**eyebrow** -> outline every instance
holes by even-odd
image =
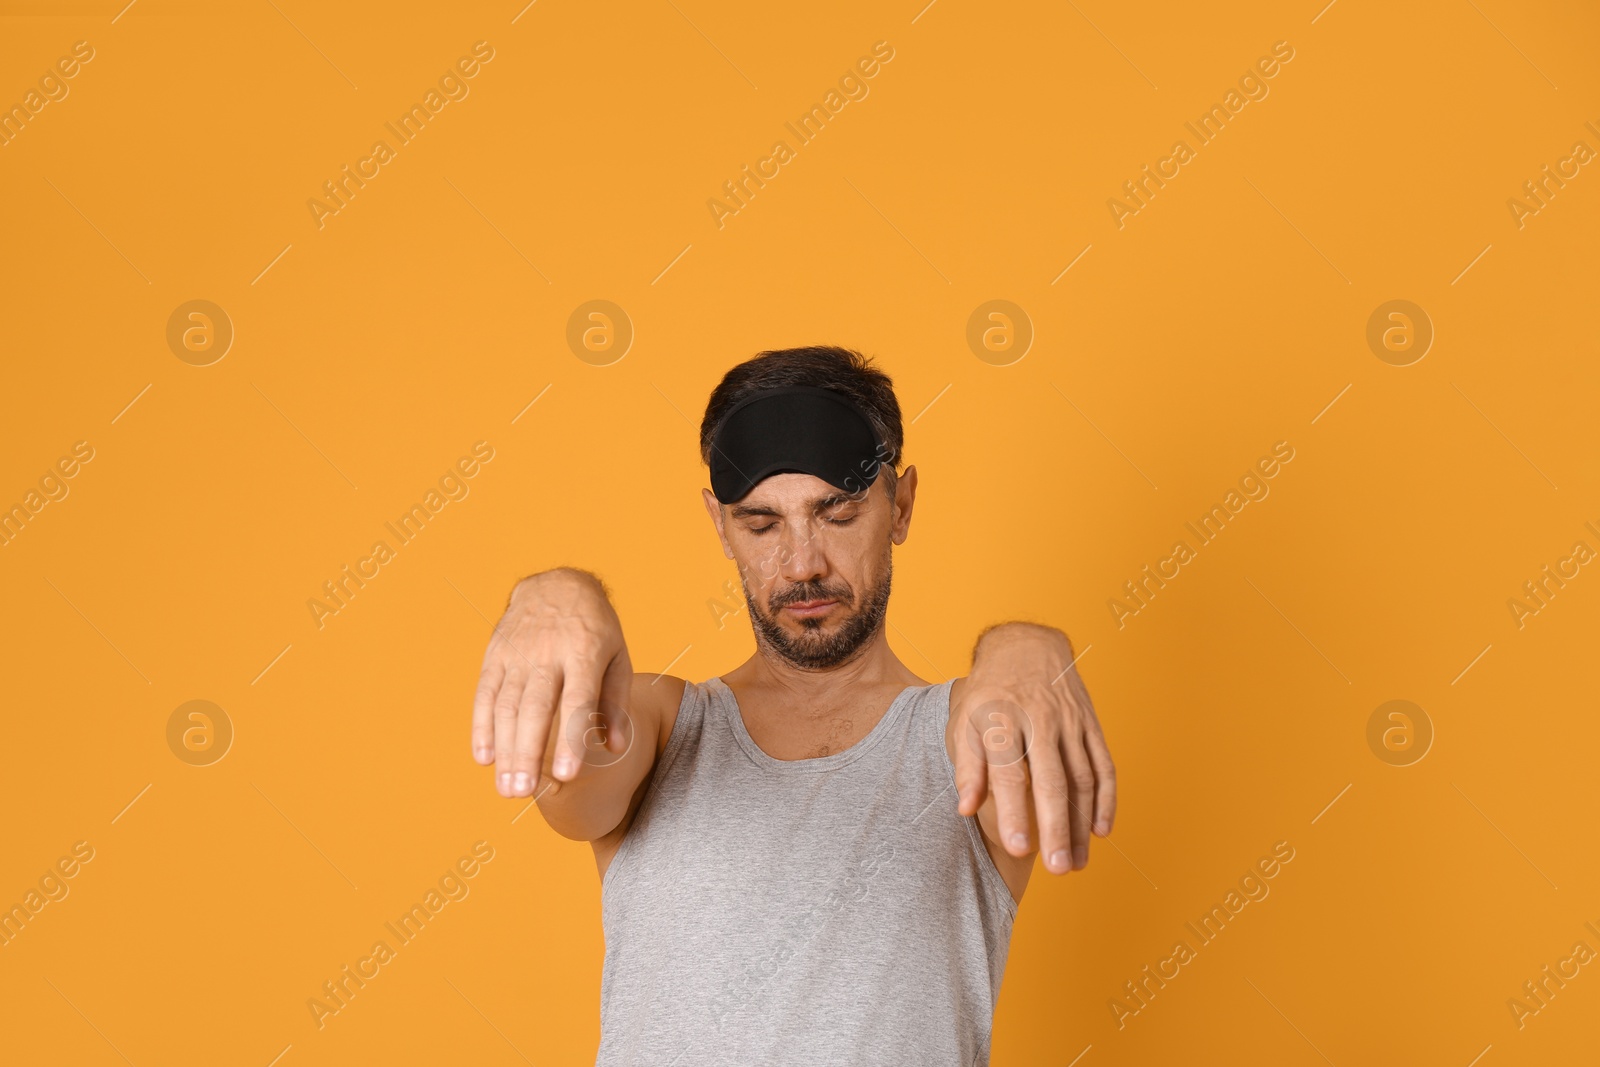
[[[782,518],[782,513],[768,506],[736,504],[731,506],[730,513],[733,518],[764,517]],[[853,502],[859,499],[856,495],[840,492],[815,499],[811,503],[812,513],[817,513],[838,505]]]

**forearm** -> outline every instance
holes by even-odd
[[[626,713],[628,749],[620,758],[596,741],[579,747],[586,756],[575,779],[559,782],[553,775],[554,744],[548,744],[536,799],[541,813],[555,832],[573,840],[592,841],[612,831],[624,818],[635,794],[654,766],[660,730],[660,712],[649,699],[632,701]],[[599,727],[586,727],[591,733]]]

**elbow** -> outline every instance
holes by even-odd
[[[619,825],[625,812],[609,810],[609,805],[601,807],[570,802],[571,798],[552,795],[537,802],[548,826],[560,836],[574,841],[590,843],[609,834]]]

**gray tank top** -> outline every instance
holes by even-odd
[[[604,941],[598,1067],[854,1067],[969,1067],[988,1064],[992,1021],[1017,906],[986,849],[976,819],[957,812],[953,769],[944,742],[951,682],[904,689],[872,731],[852,747],[825,757],[786,762],[767,755],[749,736],[731,690],[717,678],[686,685],[677,719],[637,813],[601,883]]]

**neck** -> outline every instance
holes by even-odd
[[[772,691],[802,698],[804,706],[824,706],[847,699],[850,694],[882,686],[901,687],[926,684],[901,662],[889,646],[884,629],[880,627],[870,640],[849,660],[832,668],[808,669],[796,666],[777,654],[758,636],[756,654],[723,678],[726,684]]]

